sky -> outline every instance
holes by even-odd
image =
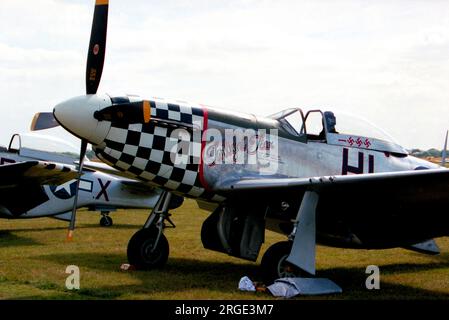
[[[445,133],[449,126],[449,1],[432,0],[361,1],[213,0],[110,0],[107,50],[104,70],[99,92],[114,94],[124,93],[180,99],[263,116],[291,107],[306,109],[341,110],[358,115],[384,129],[406,148],[442,148]],[[94,0],[36,0],[32,1],[0,0],[0,144],[6,145],[13,133],[28,131],[33,115],[41,111],[50,111],[57,103],[85,92],[85,66],[94,4]],[[59,128],[40,132],[76,143],[76,139]]]

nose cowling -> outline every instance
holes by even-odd
[[[108,121],[99,121],[94,117],[94,113],[112,104],[110,97],[106,95],[85,95],[72,98],[56,105],[53,111],[54,116],[60,125],[73,134],[81,138],[86,140],[92,144],[97,145],[103,142],[109,131],[111,123]]]

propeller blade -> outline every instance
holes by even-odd
[[[92,25],[91,34],[88,52],[86,70],[86,94],[94,94],[96,93],[100,82],[104,64],[106,45],[107,30],[108,10],[108,0],[96,0],[95,8]]]
[[[48,129],[53,128],[59,126],[59,124],[54,117],[52,112],[39,112],[41,113],[36,113],[34,117],[33,118],[30,128],[31,131],[34,131]]]
[[[81,145],[79,163],[78,174],[75,191],[74,200],[72,211],[72,213],[67,236],[67,240],[70,241],[73,239],[73,235],[75,227],[76,215],[78,198],[80,179],[82,174],[83,164],[87,148],[87,141],[83,139],[82,138]]]
[[[103,109],[94,113],[94,118],[100,121],[109,121],[117,123],[121,123],[121,122],[129,124],[136,123],[149,123],[151,116],[151,110],[149,101],[138,101],[140,102],[123,103],[110,106]]]
[[[444,147],[442,151],[442,153],[441,166],[445,166],[447,153],[447,146],[448,136],[448,132],[447,130],[445,140]]]

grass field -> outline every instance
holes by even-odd
[[[126,250],[128,240],[147,218],[147,212],[140,210],[122,210],[113,214],[114,226],[109,228],[98,227],[99,215],[84,211],[79,212],[75,240],[69,244],[65,242],[67,223],[50,219],[18,220],[0,220],[0,299],[272,299],[268,293],[249,293],[237,291],[238,280],[245,274],[254,280],[260,280],[259,264],[245,261],[203,249],[200,239],[201,224],[208,213],[199,209],[194,201],[187,200],[181,208],[173,211],[173,220],[177,225],[177,229],[167,229],[166,234],[170,244],[170,258],[164,270],[149,272],[120,270],[121,264],[127,263]],[[317,254],[318,275],[332,279],[343,288],[343,294],[315,297],[324,299],[449,299],[449,242],[446,238],[437,240],[443,252],[440,256],[428,256],[399,249],[378,251],[348,250],[319,247]],[[65,287],[65,270],[68,265],[78,265],[81,273],[81,290],[69,292]],[[381,273],[381,290],[367,290],[365,286],[365,267],[372,264],[379,265]],[[268,232],[262,253],[271,244],[285,238]],[[312,299],[302,297],[298,299]]]

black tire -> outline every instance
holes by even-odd
[[[284,241],[276,243],[267,249],[261,261],[261,266],[263,273],[265,282],[272,284],[274,280],[285,277],[299,277],[304,275],[304,272],[295,266],[290,263],[286,261],[286,259],[290,253],[292,246],[292,241]]]
[[[157,228],[153,227],[153,228],[142,229],[136,232],[131,238],[128,244],[127,253],[128,260],[130,264],[141,270],[149,270],[163,267],[167,262],[169,254],[169,245],[167,239],[164,234],[161,234],[159,241],[155,250],[150,255],[150,251],[157,236],[158,232]]]
[[[103,216],[100,220],[100,225],[104,227],[109,227],[113,225],[113,221],[111,217],[107,216]]]

